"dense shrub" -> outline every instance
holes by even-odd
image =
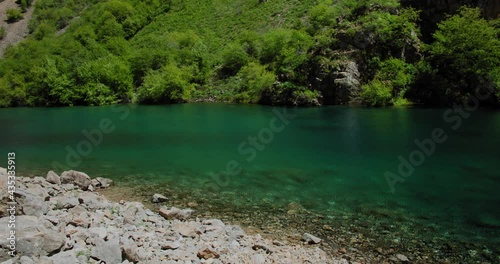
[[[23,17],[21,10],[16,8],[11,8],[13,9],[8,9],[6,12],[7,17],[6,21],[10,23],[16,22],[22,19]]]

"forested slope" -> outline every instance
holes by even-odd
[[[448,10],[449,15],[430,19],[428,10],[414,1],[378,0],[298,1],[226,0],[172,1],[150,0],[37,0],[28,40],[6,50],[0,62],[0,106],[17,106],[97,105],[134,102],[152,104],[173,103],[191,101],[219,101],[249,103],[303,105],[362,103],[367,105],[418,104],[447,105],[462,101],[481,87],[491,93],[484,105],[497,105],[500,82],[500,21],[490,11],[482,13],[480,9],[459,7]]]

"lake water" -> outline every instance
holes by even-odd
[[[348,212],[384,212],[384,218],[392,213],[431,225],[436,225],[438,231],[455,239],[494,245],[498,249],[500,233],[500,111],[476,111],[462,116],[458,113],[446,113],[447,109],[334,107],[284,109],[277,107],[217,104],[185,104],[164,106],[122,106],[55,108],[22,108],[0,109],[0,153],[4,153],[4,159],[0,159],[0,166],[6,167],[7,152],[15,150],[19,173],[44,175],[51,168],[59,173],[68,168],[83,171],[92,176],[110,177],[119,183],[144,185],[162,183],[177,189],[226,194],[230,203],[250,207],[265,203],[280,207],[295,201],[309,210],[332,216]],[[401,162],[399,155],[409,163],[401,168],[404,176],[397,172]],[[416,144],[415,139],[423,142],[425,152]],[[430,140],[434,136],[440,143]]]

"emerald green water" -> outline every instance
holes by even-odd
[[[279,206],[297,201],[307,209],[330,215],[352,212],[386,211],[440,227],[440,231],[455,239],[498,245],[500,234],[500,111],[475,111],[455,131],[451,127],[456,123],[443,121],[444,109],[414,109],[396,108],[374,109],[351,107],[332,107],[288,109],[294,116],[281,132],[274,133],[272,141],[248,163],[249,154],[241,155],[237,147],[250,136],[256,136],[264,128],[269,128],[269,123],[275,115],[272,107],[217,104],[187,104],[167,106],[139,106],[51,108],[22,108],[0,109],[0,151],[6,157],[0,161],[0,166],[5,166],[8,151],[15,151],[18,164],[18,172],[44,175],[50,168],[62,173],[61,165],[86,172],[92,176],[110,177],[119,182],[136,184],[167,183],[174,188],[223,193],[231,198],[231,203],[250,206],[261,203],[269,203]],[[397,172],[399,154],[406,158],[416,148],[415,139],[429,138],[434,128],[442,128],[447,136],[446,142],[436,145],[436,150],[403,182],[395,185],[395,193],[391,192],[384,175],[386,171]],[[71,164],[66,163],[67,146],[75,150],[80,142],[88,140],[81,131],[97,129],[102,119],[108,119],[116,129],[104,135],[100,144]],[[229,182],[214,190],[212,174],[224,170],[231,159],[241,164],[242,172],[229,178]]]

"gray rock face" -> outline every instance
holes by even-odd
[[[89,176],[86,174],[82,172],[71,170],[70,171],[66,171],[62,173],[60,178],[62,184],[72,184],[76,185],[83,190],[87,190],[89,185],[91,184],[91,180]]]
[[[361,88],[360,79],[361,81],[358,65],[353,61],[343,61],[338,67],[331,69],[325,66],[324,69],[321,65],[317,71],[317,78],[311,81],[314,87],[322,92],[323,99],[323,104],[346,104],[354,102],[358,99]]]
[[[168,198],[160,194],[154,194],[152,198],[152,202],[155,203],[159,203],[164,202],[168,200]]]
[[[304,233],[302,236],[302,240],[303,240],[308,243],[311,244],[317,244],[321,242],[322,240],[319,238],[315,236],[308,233]]]
[[[358,65],[352,61],[347,61],[343,66],[343,71],[335,72],[336,76],[334,80],[335,88],[335,96],[339,103],[345,103],[352,102],[358,95],[360,91],[360,74],[358,70]]]
[[[47,173],[46,180],[47,182],[59,185],[61,184],[61,181],[59,175],[57,175],[54,171],[50,171]]]

